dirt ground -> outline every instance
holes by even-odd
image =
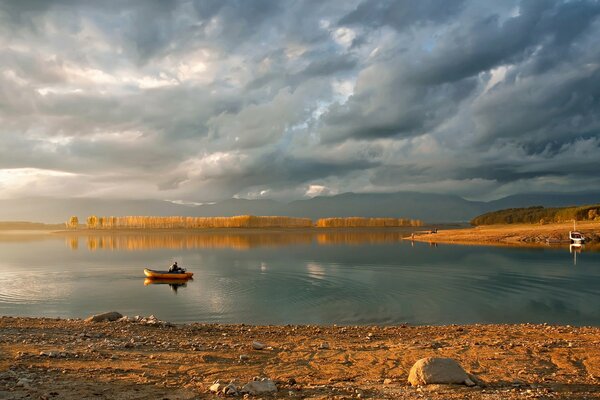
[[[146,325],[136,322],[86,322],[79,320],[0,317],[0,399],[195,399],[218,398],[207,389],[216,380],[246,382],[255,377],[268,377],[276,382],[278,391],[261,398],[318,399],[343,399],[358,398],[381,399],[600,399],[600,328],[540,325],[390,326],[265,326],[198,324],[176,325],[166,324]],[[483,386],[437,385],[411,387],[407,382],[408,371],[418,359],[429,356],[454,357],[464,368],[485,382]],[[266,347],[260,351],[253,348],[254,340],[263,343]]]
[[[435,234],[416,234],[413,240],[435,243],[448,243],[478,245],[489,245],[532,246],[547,245],[548,239],[552,242],[563,241],[568,245],[568,232],[573,229],[573,223],[557,223],[548,225],[530,224],[520,224],[490,225],[464,229],[441,229]],[[577,222],[577,230],[583,233],[587,238],[589,247],[598,247],[600,240],[600,222]]]

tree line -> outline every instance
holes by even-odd
[[[337,218],[328,218],[320,219],[315,222],[307,218],[302,218],[275,216],[254,216],[248,215],[228,217],[194,217],[172,216],[165,217],[151,216],[134,216],[110,217],[92,215],[87,217],[85,228],[90,229],[194,229],[217,228],[308,228],[312,227],[329,228],[360,227],[392,227],[421,226],[423,221],[400,218],[367,218],[359,217]],[[67,228],[76,229],[80,226],[78,217],[73,216],[65,223]]]
[[[560,207],[546,208],[541,206],[537,206],[525,208],[515,208],[500,210],[483,214],[471,220],[470,222],[472,226],[499,224],[516,224],[520,223],[541,224],[575,221],[600,221],[600,204],[590,205],[566,207]]]

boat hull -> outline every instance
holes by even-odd
[[[194,274],[192,272],[176,273],[165,271],[158,271],[145,268],[144,271],[145,276],[149,278],[156,279],[174,279],[183,280],[191,278]]]
[[[569,233],[569,237],[571,244],[577,245],[581,245],[585,243],[585,238],[580,232],[576,231],[570,231]]]

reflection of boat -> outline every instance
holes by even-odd
[[[193,278],[183,279],[179,279],[149,278],[145,278],[144,283],[145,286],[157,284],[165,284],[172,285],[185,286],[189,281],[193,281]]]
[[[581,253],[582,251],[582,247],[584,247],[580,244],[571,244],[569,247],[570,253],[574,254],[573,255],[574,265],[577,265],[577,253]]]
[[[144,271],[145,276],[149,278],[162,279],[188,279],[193,276],[193,272],[180,272],[158,271],[145,268]]]
[[[193,278],[181,279],[171,279],[151,278],[147,278],[143,281],[145,286],[159,284],[167,284],[176,295],[178,289],[182,287],[186,287],[188,281],[193,281]]]

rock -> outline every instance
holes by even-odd
[[[230,396],[237,396],[238,394],[238,389],[234,382],[230,383],[223,388],[221,392],[225,395]]]
[[[86,322],[95,322],[116,321],[123,317],[123,315],[117,312],[112,311],[114,312],[109,312],[101,314],[94,315],[89,317],[84,321]]]
[[[274,382],[271,379],[266,378],[256,381],[252,381],[243,386],[241,390],[242,393],[247,393],[252,395],[256,395],[268,393],[273,393],[277,391],[277,388]]]
[[[468,377],[470,381],[465,381],[465,385],[470,386],[479,386],[484,387],[486,386],[485,382],[480,379],[476,376],[470,373],[467,373]]]
[[[327,343],[325,342],[320,344],[319,349],[325,350],[330,349],[330,345]]]
[[[414,364],[409,373],[408,382],[414,386],[432,384],[464,384],[468,386],[473,386],[476,384],[455,359],[447,358],[428,357],[419,360]]]
[[[239,358],[240,362],[248,361],[250,357],[248,355],[244,354],[240,355]]]
[[[225,385],[219,382],[215,382],[209,387],[209,391],[215,393],[219,393],[225,386]]]
[[[257,341],[254,341],[252,344],[253,349],[257,350],[261,350],[265,348],[265,346],[264,344]]]
[[[386,385],[390,385],[392,383],[392,379],[388,378],[386,378],[385,380],[384,378],[383,384]]]
[[[17,381],[16,385],[20,387],[22,387],[26,389],[30,388],[31,380],[26,378],[21,378]]]

